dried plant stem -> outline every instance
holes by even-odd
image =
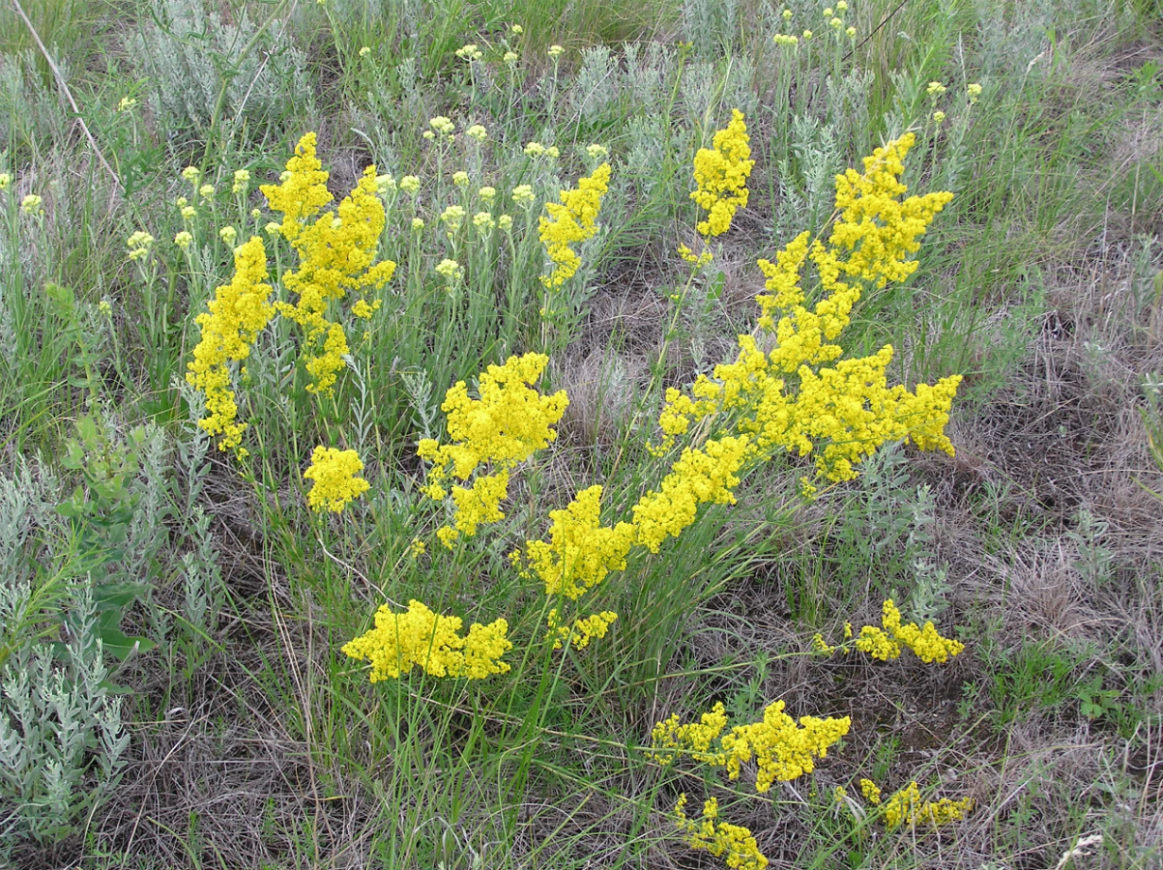
[[[77,121],[83,131],[99,161],[108,172],[120,190],[124,191],[124,186],[117,173],[104,157],[94,137],[83,119],[81,112],[62,73],[28,17],[23,9],[19,0],[12,0],[13,6],[16,13],[22,20],[53,73],[55,80],[72,108]]]

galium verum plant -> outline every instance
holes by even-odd
[[[655,554],[696,522],[707,504],[731,505],[746,474],[784,451],[815,458],[815,472],[800,479],[801,492],[810,497],[818,484],[857,477],[857,466],[885,442],[907,440],[924,449],[954,450],[944,431],[959,375],[913,389],[886,383],[891,345],[863,358],[845,358],[840,340],[862,291],[905,279],[918,267],[913,257],[930,222],[953,196],[945,191],[910,197],[900,179],[914,137],[908,133],[875,150],[862,167],[836,176],[835,211],[828,227],[816,237],[805,231],[759,267],[766,280],[754,329],[738,337],[736,355],[684,389],[668,389],[659,418],[660,437],[645,447],[666,471],[618,519],[603,510],[604,484],[587,484],[565,507],[549,511],[546,535],[514,550],[509,557],[520,578],[543,588],[545,598],[533,597],[546,629],[521,645],[580,649],[608,633],[619,614],[601,603],[607,577],[627,569],[631,555]],[[302,138],[280,184],[261,188],[283,221],[271,228],[293,248],[300,266],[277,277],[279,286],[296,298],[272,300],[263,241],[256,235],[235,250],[236,278],[215,292],[190,369],[189,381],[207,394],[208,417],[201,424],[223,447],[244,456],[232,382],[258,336],[276,314],[298,325],[310,394],[329,396],[349,352],[339,305],[352,299],[349,316],[368,319],[382,303],[376,296],[397,268],[392,260],[376,261],[386,217],[372,166],[334,212],[321,210],[330,201],[312,133]],[[445,512],[436,536],[453,558],[487,525],[503,519],[511,472],[551,444],[569,399],[563,391],[545,395],[536,388],[549,357],[528,352],[485,369],[472,396],[467,382],[459,380],[444,396],[447,439],[424,438],[416,452],[429,466],[422,492]],[[346,656],[369,664],[371,681],[401,678],[416,668],[438,678],[485,679],[511,670],[504,657],[516,645],[505,617],[469,626],[412,598],[404,611],[386,603],[375,613],[375,627],[341,647]],[[675,716],[655,727],[654,757],[680,751],[737,779],[745,763],[757,763],[756,791],[807,773],[850,728],[848,719],[791,718],[776,700],[758,722],[726,730],[725,712],[717,706],[696,725],[682,725]],[[708,214],[697,228],[706,241],[727,231],[736,209],[747,203],[746,181],[752,167],[744,116],[737,112],[695,163],[696,203]],[[612,169],[606,162],[547,209],[537,228],[550,265],[540,280],[550,294],[575,275],[581,260],[572,246],[591,236]],[[905,625],[892,602],[886,602],[883,629],[865,629],[853,646],[878,658],[891,658],[907,645],[927,660],[942,661],[961,650],[931,626]],[[310,507],[337,511],[374,484],[359,478],[364,466],[357,453],[319,446],[312,457]],[[686,818],[683,797],[673,814],[692,845],[726,856],[729,866],[763,867],[766,863],[746,830],[719,821],[716,802],[706,802],[701,823]],[[457,230],[441,215],[451,240]]]

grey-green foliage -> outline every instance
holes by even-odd
[[[130,736],[122,725],[121,698],[111,693],[100,637],[93,629],[97,609],[85,580],[71,580],[61,603],[74,612],[76,629],[63,644],[23,644],[11,655],[0,673],[0,807],[0,842],[30,836],[40,842],[51,842],[72,831],[88,810],[108,797],[122,770]],[[9,583],[4,586],[0,608],[8,615],[28,603],[30,591],[27,584]]]
[[[1075,516],[1075,528],[1068,531],[1065,536],[1073,545],[1077,555],[1073,561],[1075,569],[1086,583],[1091,587],[1100,587],[1110,582],[1115,570],[1115,551],[1107,545],[1109,541],[1109,523],[1094,514],[1087,507],[1080,507]]]
[[[121,720],[121,699],[111,692],[102,641],[97,630],[97,610],[88,575],[70,569],[76,567],[56,504],[60,481],[38,460],[18,460],[10,473],[0,476],[0,843],[14,843],[27,837],[49,843],[70,832],[91,808],[107,797],[118,777],[129,738]]]
[[[812,115],[798,114],[791,119],[790,153],[777,161],[777,174],[779,182],[779,201],[775,219],[776,239],[783,245],[808,228],[819,228],[832,210],[835,192],[835,174],[841,170],[841,144],[834,126],[829,123],[822,123]]]
[[[909,559],[911,570],[911,582],[907,596],[897,597],[908,602],[910,618],[920,622],[934,620],[947,606],[947,595],[950,589],[947,565],[937,559],[935,554],[936,534],[935,498],[930,485],[916,486],[913,499],[904,506],[911,515],[911,523],[905,544],[905,551]]]
[[[907,457],[901,443],[883,446],[860,466],[860,476],[855,483],[857,491],[846,504],[837,534],[849,562],[862,576],[872,576],[888,584],[888,591],[910,618],[922,621],[934,619],[947,607],[947,567],[936,556],[936,506],[934,494],[928,485],[915,486],[910,482]]]
[[[667,90],[676,66],[676,57],[674,49],[659,42],[650,42],[644,46],[638,43],[627,43],[623,46],[624,58],[623,88],[634,96],[635,102],[643,106],[659,107],[667,96]]]
[[[697,55],[708,58],[726,56],[732,53],[738,28],[739,0],[685,0],[682,7],[683,38],[691,43]]]
[[[309,113],[312,102],[305,57],[288,36],[285,22],[271,21],[254,45],[250,43],[261,23],[252,22],[244,8],[232,22],[225,19],[217,4],[207,4],[202,0],[164,0],[153,6],[153,19],[128,39],[128,55],[134,65],[136,77],[144,79],[152,91],[153,107],[167,128],[201,127],[215,119],[220,93],[225,85],[224,118],[256,120],[286,116],[289,107]]]
[[[611,105],[617,102],[619,95],[619,76],[615,59],[607,46],[595,46],[584,51],[581,64],[566,95],[566,102],[582,123],[592,124],[600,121]]]
[[[30,50],[14,55],[0,55],[0,141],[13,148],[46,137],[59,138],[73,127],[71,118],[61,111],[61,102],[36,71],[36,54]],[[67,80],[70,73],[67,56],[55,55],[58,67]]]
[[[214,626],[214,614],[218,613],[225,599],[225,589],[218,557],[218,550],[210,529],[211,519],[202,506],[204,489],[210,465],[207,460],[210,447],[210,438],[196,423],[205,414],[204,395],[182,380],[175,385],[189,408],[182,437],[175,440],[175,451],[179,476],[185,483],[182,487],[174,487],[173,511],[182,521],[190,547],[181,557],[183,615],[194,636],[210,633]]]

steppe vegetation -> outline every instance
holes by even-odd
[[[19,868],[499,868],[922,868],[1085,870],[1163,866],[1163,7],[1155,0],[305,0],[0,0],[0,522],[0,866]]]

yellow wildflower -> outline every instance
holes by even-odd
[[[727,867],[733,870],[762,870],[768,866],[768,859],[760,852],[756,841],[748,828],[718,821],[718,810],[717,799],[711,798],[704,802],[702,821],[689,820],[685,813],[686,796],[683,792],[673,810],[678,828],[685,834],[687,843],[691,848],[709,852],[716,857],[725,857]]]
[[[313,451],[311,465],[303,474],[304,478],[314,483],[308,493],[308,503],[316,512],[326,509],[337,513],[342,511],[346,505],[370,488],[369,483],[358,475],[365,468],[355,450],[342,450],[317,446]]]
[[[791,781],[814,770],[814,759],[827,757],[827,749],[848,734],[851,722],[849,717],[837,718],[801,717],[798,723],[784,712],[784,701],[777,701],[765,708],[762,721],[735,727],[723,735],[727,720],[722,702],[715,704],[710,713],[704,714],[698,724],[682,724],[676,715],[657,724],[652,733],[652,755],[661,760],[660,749],[689,755],[696,760],[724,768],[731,780],[739,778],[743,764],[755,759],[756,765],[756,792],[766,793],[775,781]]]
[[[447,234],[451,237],[459,230],[463,223],[466,213],[464,208],[459,205],[450,205],[440,214],[440,219],[445,225]],[[467,183],[467,175],[464,182]]]
[[[600,583],[612,571],[625,570],[627,555],[634,541],[634,527],[627,523],[620,523],[611,528],[601,526],[599,517],[602,486],[596,485],[579,492],[565,509],[550,511],[549,541],[527,541],[524,554],[530,570],[544,583],[546,595],[562,595],[573,600]]]
[[[609,163],[602,163],[590,176],[580,178],[576,190],[561,190],[559,203],[547,203],[545,207],[548,216],[539,218],[539,237],[553,266],[549,274],[540,276],[542,283],[549,288],[557,288],[575,274],[582,262],[571,246],[587,240],[597,232],[596,221],[603,197],[607,191],[611,168]]]
[[[904,646],[910,649],[925,663],[937,662],[944,663],[964,650],[964,643],[940,636],[931,620],[920,628],[914,623],[902,624],[900,612],[891,598],[883,603],[882,628],[864,626],[855,642],[856,648],[881,661],[899,658]]]
[[[230,363],[244,360],[249,356],[251,344],[273,316],[274,310],[267,300],[273,289],[267,282],[267,261],[262,239],[256,236],[234,250],[235,273],[231,283],[216,288],[215,297],[208,304],[208,312],[198,315],[195,322],[201,327],[201,338],[188,365],[187,381],[205,395],[207,415],[198,425],[212,437],[221,436],[217,446],[222,450],[236,449],[240,459],[247,452],[239,447],[246,424],[236,422],[237,407],[230,383]]]
[[[472,624],[467,635],[461,635],[462,620],[458,617],[436,615],[419,601],[411,600],[406,613],[395,613],[386,605],[380,607],[375,616],[375,628],[345,644],[341,649],[350,658],[368,661],[371,665],[370,682],[396,678],[418,666],[432,676],[476,679],[507,672],[511,667],[500,659],[513,645],[506,637],[508,626],[506,619],[498,619],[488,625]]]
[[[662,481],[658,490],[646,493],[632,508],[633,522],[638,543],[656,554],[667,537],[675,537],[695,521],[699,505],[707,503],[732,504],[736,501],[732,491],[739,483],[738,474],[749,454],[751,443],[747,437],[727,436],[707,441],[701,449],[686,448]]]
[[[43,212],[43,198],[35,194],[28,194],[23,197],[20,206],[20,211],[24,214],[32,216],[38,215]]]
[[[148,257],[155,240],[153,236],[147,232],[143,231],[136,231],[128,237],[127,244],[128,258],[135,261],[144,259]]]
[[[722,427],[753,434],[756,459],[766,458],[779,448],[807,455],[819,447],[817,470],[829,481],[856,477],[854,466],[887,440],[912,439],[921,449],[953,450],[943,431],[960,377],[948,377],[931,386],[920,384],[912,394],[900,386],[888,387],[885,372],[894,352],[890,345],[871,356],[822,367],[842,356],[843,348],[834,342],[846,327],[864,281],[879,286],[908,276],[918,265],[909,258],[919,246],[917,240],[952,194],[940,193],[898,200],[906,188],[898,182],[904,156],[914,140],[911,133],[866,157],[864,175],[851,170],[836,177],[838,218],[826,242],[801,233],[772,261],[758,262],[767,277],[767,293],[759,295],[759,328],[775,336],[777,346],[767,354],[760,350],[754,335],[741,335],[736,361],[717,366],[711,376],[700,376],[687,392],[670,391],[660,421],[665,449],[695,421],[723,413]],[[823,293],[813,310],[806,309],[800,275],[809,260],[815,268]]]
[[[913,826],[927,822],[935,826],[962,819],[972,809],[973,801],[969,797],[956,802],[946,797],[936,801],[923,801],[917,784],[915,780],[891,796],[883,805],[883,819],[887,828],[891,830],[903,825]]]
[[[552,609],[548,616],[549,637],[554,637],[554,650],[562,649],[567,642],[575,650],[585,649],[593,638],[604,638],[611,624],[617,619],[617,614],[611,611],[604,611],[580,618],[567,625],[560,623],[557,609]]]
[[[328,176],[315,155],[315,133],[307,133],[300,139],[294,156],[288,161],[286,175],[281,185],[261,187],[273,209],[285,215],[279,231],[292,244],[299,259],[299,269],[283,273],[282,280],[287,289],[298,296],[295,304],[277,302],[277,311],[300,325],[309,346],[322,342],[321,353],[311,349],[305,352],[306,368],[312,379],[308,391],[329,394],[349,348],[342,325],[327,318],[329,304],[342,300],[349,292],[361,299],[367,292],[380,289],[392,276],[397,265],[391,260],[376,261],[377,249],[386,219],[383,204],[376,192],[376,168],[369,165],[355,187],[333,212],[318,213],[332,199],[325,185]]]
[[[507,471],[556,439],[556,431],[552,428],[560,419],[568,402],[564,391],[545,397],[532,388],[548,361],[547,356],[531,353],[520,357],[511,357],[502,365],[491,365],[479,377],[477,399],[470,398],[465,381],[459,381],[447,391],[442,408],[447,415],[446,426],[451,443],[443,445],[433,439],[423,439],[418,446],[418,456],[431,463],[425,493],[434,498],[445,498],[444,484],[450,477],[466,482],[481,466],[492,465],[494,475],[479,478],[482,482],[473,495],[454,496],[458,510],[463,508],[471,512],[457,530],[471,535],[483,517],[496,517],[508,480]],[[456,535],[446,531],[440,540],[449,545]]]
[[[851,722],[850,717],[830,718],[803,716],[798,723],[784,712],[784,701],[778,701],[765,708],[763,721],[733,728],[721,741],[723,750],[727,755],[726,769],[731,780],[739,777],[742,763],[749,762],[753,755],[757,764],[756,791],[764,794],[775,781],[790,781],[814,770],[814,757],[826,758],[828,748],[848,734]]]
[[[708,213],[708,217],[696,225],[697,231],[705,237],[717,236],[727,231],[737,208],[746,206],[748,201],[747,181],[754,163],[750,158],[749,140],[743,113],[736,109],[732,113],[732,120],[727,127],[714,135],[712,149],[699,149],[694,160],[694,178],[699,188],[689,196]]]
[[[450,119],[445,116],[436,116],[430,119],[429,124],[434,132],[450,139],[454,136],[455,125]]]

